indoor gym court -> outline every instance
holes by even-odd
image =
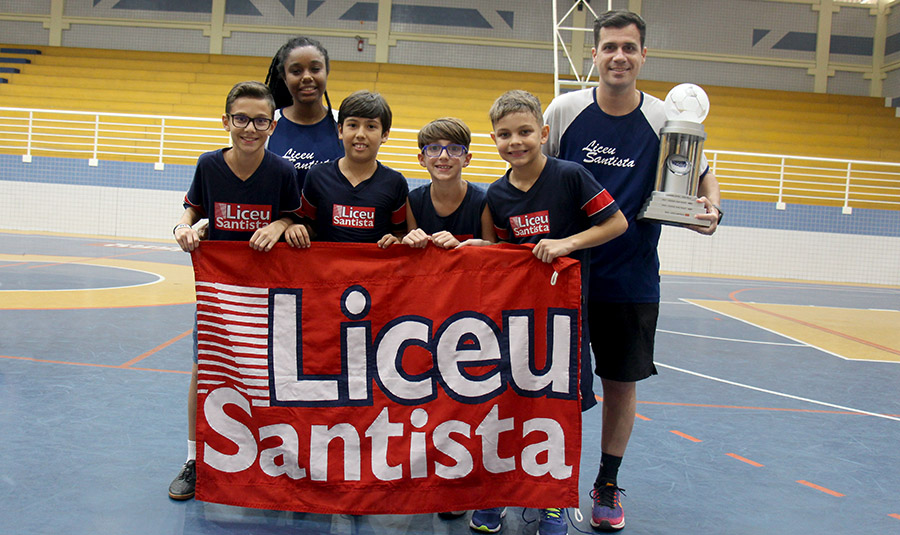
[[[900,333],[900,288],[664,274],[656,356],[660,374],[638,386],[638,418],[620,474],[628,534],[727,534],[900,533]],[[194,501],[174,502],[165,490],[185,459],[185,398],[190,364],[193,286],[189,257],[173,243],[129,241],[19,232],[0,234],[0,417],[4,446],[0,450],[0,533],[369,534],[470,534],[467,517],[446,522],[435,515],[387,516],[326,515],[247,509]],[[582,514],[590,514],[589,490],[598,464],[600,407],[585,413],[580,492]],[[535,533],[537,511],[510,508],[503,533]],[[569,510],[575,529],[590,533],[588,518],[578,522]]]

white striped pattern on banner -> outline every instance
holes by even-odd
[[[254,406],[269,407],[268,346],[268,316],[269,290],[265,288],[248,287],[206,282],[196,283],[198,335],[198,359],[201,367],[198,373],[198,394],[206,394],[213,387],[224,385],[233,388],[248,397]]]

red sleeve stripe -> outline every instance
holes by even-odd
[[[614,200],[610,194],[604,189],[586,203],[584,204],[582,208],[590,218],[591,217],[600,212],[607,207],[614,203]]]
[[[201,215],[205,217],[206,215],[205,211],[201,205],[196,204],[192,203],[186,194],[184,198],[184,203],[189,205],[192,208],[198,211]]]
[[[503,240],[507,240],[509,239],[509,235],[507,229],[498,227],[499,226],[493,225],[496,234],[498,239]]]
[[[406,207],[405,203],[394,211],[391,216],[391,225],[398,225],[405,224],[406,220]]]
[[[317,209],[315,205],[311,204],[305,196],[301,196],[301,201],[300,214],[310,219],[315,220],[316,216]]]
[[[297,207],[296,209],[290,210],[283,210],[279,213],[284,214],[294,214],[295,216],[302,217],[303,215],[303,208],[301,203],[301,206]]]

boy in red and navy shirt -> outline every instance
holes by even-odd
[[[627,223],[614,200],[581,165],[548,157],[541,150],[550,130],[544,123],[539,100],[528,92],[513,90],[499,97],[489,111],[494,131],[490,133],[501,157],[510,164],[510,169],[487,189],[487,201],[497,236],[502,241],[520,244],[535,244],[533,254],[548,263],[561,256],[571,256],[580,260],[582,269],[582,293],[586,295],[590,248],[607,242],[625,232]],[[588,329],[582,328],[582,347],[581,390],[583,411],[596,404],[592,389],[592,369],[587,335]],[[504,509],[476,510],[469,524],[474,530],[499,531]],[[567,525],[560,509],[549,508],[541,511],[539,533],[566,533]]]
[[[309,221],[316,241],[376,243],[383,248],[398,242],[406,232],[406,204],[408,185],[402,174],[387,167],[376,160],[379,148],[388,139],[392,115],[388,104],[379,94],[366,91],[358,91],[345,98],[339,109],[339,135],[344,145],[345,156],[335,161],[315,166],[307,173],[302,194],[303,214]]]

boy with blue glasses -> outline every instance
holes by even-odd
[[[431,179],[430,183],[414,189],[410,192],[407,205],[407,224],[410,231],[401,242],[414,247],[425,247],[429,241],[442,248],[454,248],[467,240],[496,241],[486,203],[485,191],[462,178],[462,170],[470,163],[472,155],[469,151],[471,140],[471,130],[459,119],[449,117],[434,120],[423,127],[418,134],[418,144],[421,152],[418,156],[419,163],[428,170]]]

